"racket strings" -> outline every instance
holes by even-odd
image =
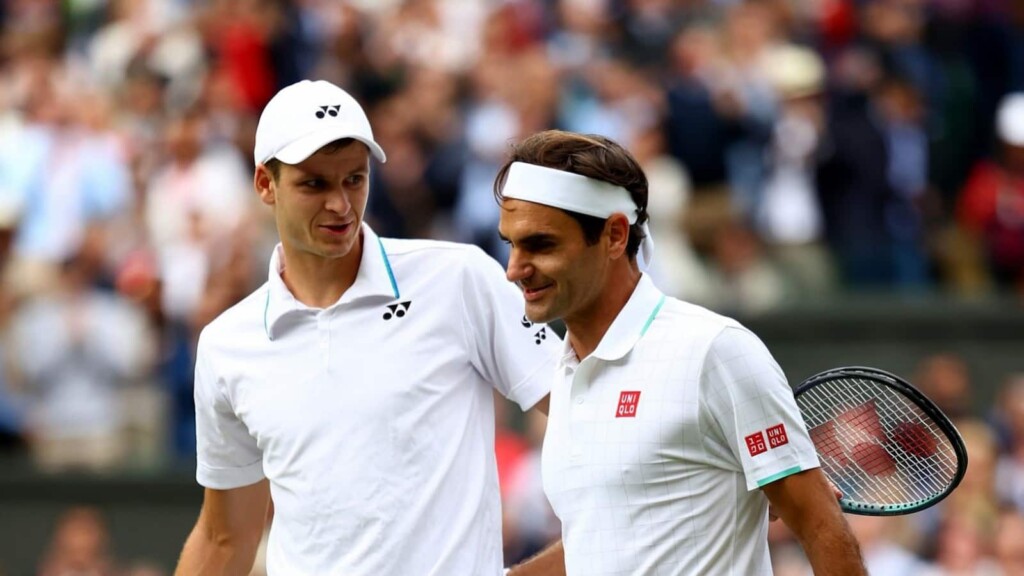
[[[957,458],[952,445],[945,435],[915,403],[889,387],[866,379],[846,377],[822,383],[800,396],[798,402],[827,474],[844,493],[844,499],[853,502],[869,502],[889,506],[898,506],[929,500],[944,492],[957,473]]]

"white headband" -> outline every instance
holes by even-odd
[[[605,219],[616,213],[624,214],[631,225],[637,223],[638,209],[629,192],[624,188],[613,184],[574,173],[522,162],[512,162],[502,192],[502,197],[527,201]],[[648,270],[653,256],[653,240],[647,222],[643,226],[645,237],[639,249],[638,259],[641,270]]]

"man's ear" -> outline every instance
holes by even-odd
[[[254,174],[254,187],[262,202],[267,205],[272,206],[276,204],[276,184],[273,176],[270,171],[263,163],[257,165]]]
[[[608,241],[609,256],[616,258],[620,257],[625,254],[629,238],[629,233],[630,225],[626,215],[619,213],[615,213],[606,220],[604,233],[606,234]]]

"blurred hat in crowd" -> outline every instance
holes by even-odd
[[[769,78],[781,98],[786,99],[802,98],[816,95],[822,92],[825,81],[825,67],[821,58],[813,50],[793,44],[788,44],[774,48],[769,52],[766,64]]]
[[[1005,96],[999,106],[996,118],[996,130],[1000,139],[1013,146],[1024,147],[1024,93],[1013,93]]]
[[[254,158],[257,165],[274,158],[286,164],[298,164],[325,145],[339,139],[352,138],[365,144],[377,160],[385,163],[386,157],[380,146],[375,142],[368,118],[359,103],[345,91],[330,82],[304,80],[281,89],[268,103],[260,116],[255,138]]]

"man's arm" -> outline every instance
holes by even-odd
[[[515,566],[508,571],[507,576],[566,576],[566,572],[564,560],[564,550],[560,540],[526,561]]]
[[[263,480],[255,484],[239,488],[225,490],[205,489],[204,503],[197,523],[186,542],[175,575],[180,576],[214,575],[219,576],[246,576],[251,570],[259,543],[265,526],[270,498],[268,480]]]
[[[548,415],[550,399],[550,394],[547,394],[531,408],[538,411],[546,416]]]
[[[833,489],[819,467],[788,476],[762,487],[774,511],[797,536],[811,564],[814,573],[819,575],[854,576],[867,575],[858,544],[843,516]]]

